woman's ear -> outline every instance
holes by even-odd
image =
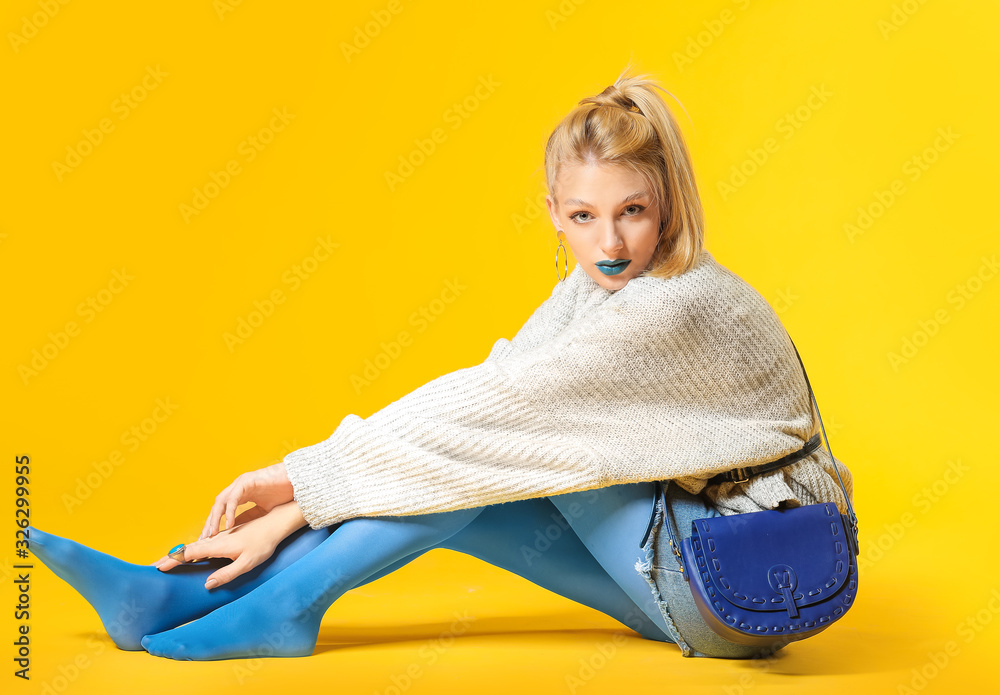
[[[556,230],[560,230],[562,226],[558,217],[558,210],[555,201],[551,195],[547,195],[545,199],[546,205],[553,225]]]

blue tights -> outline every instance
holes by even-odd
[[[204,579],[228,560],[212,560],[161,572],[150,565],[135,565],[30,527],[31,549],[40,560],[71,585],[95,608],[108,634],[121,649],[144,649],[155,655],[188,661],[267,656],[305,656],[314,651],[323,614],[344,592],[384,576],[437,546],[462,552],[512,572],[540,586],[609,615],[648,639],[670,641],[664,619],[646,581],[635,569],[641,539],[652,508],[653,483],[636,483],[434,514],[354,518],[323,529],[302,528],[284,540],[269,560],[221,587],[206,591]]]

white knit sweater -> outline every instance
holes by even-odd
[[[483,363],[439,376],[366,418],[348,414],[328,439],[289,453],[284,460],[295,498],[311,528],[320,528],[354,517],[435,513],[632,482],[673,479],[688,492],[703,493],[725,515],[831,500],[847,511],[829,454],[822,448],[792,465],[751,478],[750,482],[706,485],[707,478],[734,467],[762,464],[798,450],[819,427],[793,346],[772,307],[748,284],[704,250],[695,269],[669,279],[638,276],[616,291],[605,290],[577,266],[528,319],[512,340],[499,339]],[[851,472],[841,463],[839,473],[853,498]]]

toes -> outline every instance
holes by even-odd
[[[169,641],[157,635],[145,635],[140,642],[141,645],[149,654],[160,657],[171,658],[171,656],[168,652],[169,645],[168,644]]]
[[[160,641],[149,635],[146,635],[141,639],[140,644],[150,655],[157,656],[164,656],[160,648]]]
[[[177,639],[167,636],[165,632],[156,634],[144,636],[140,642],[143,648],[151,655],[177,660],[192,660],[192,657],[186,653],[187,649],[183,644],[179,643]]]

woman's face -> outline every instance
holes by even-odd
[[[596,164],[576,164],[561,167],[554,187],[558,200],[548,195],[546,201],[551,219],[557,230],[563,230],[568,244],[574,256],[591,278],[607,290],[619,290],[649,266],[660,236],[659,228],[660,218],[651,191],[638,174],[618,165]]]

